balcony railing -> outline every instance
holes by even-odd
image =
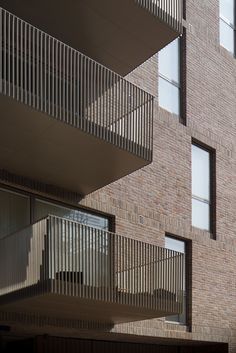
[[[86,314],[91,320],[101,305],[101,311],[97,319],[116,322],[117,314],[119,322],[174,314],[182,312],[183,296],[183,254],[108,232],[97,229],[69,220],[53,216],[49,216],[15,234],[6,237],[0,240],[0,262],[1,266],[0,277],[0,303],[7,304],[20,298],[27,298],[50,293],[77,299],[76,309],[80,315],[78,308],[80,299],[86,307]],[[97,304],[89,315],[89,304],[95,301]],[[122,315],[122,307],[126,308]],[[56,298],[52,305],[56,303]]]
[[[0,93],[1,93],[74,127],[105,141],[146,160],[151,161],[152,155],[153,96],[132,84],[117,74],[63,43],[6,11],[0,7]]]
[[[182,33],[183,27],[182,29],[183,9],[183,0],[135,0],[138,4],[155,16],[166,23],[175,30],[180,33]]]

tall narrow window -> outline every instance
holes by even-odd
[[[185,263],[184,261],[183,274],[183,312],[180,314],[166,317],[166,321],[169,321],[178,323],[182,324],[186,324],[186,268]],[[176,251],[180,253],[186,254],[186,242],[169,236],[165,236],[165,248],[171,250]]]
[[[210,151],[203,148],[197,145],[192,144],[192,225],[196,227],[204,230],[211,231],[211,219],[212,215],[211,198],[211,155]]]
[[[164,48],[159,52],[159,105],[170,112],[180,116],[180,39],[178,38],[172,42]]]
[[[220,0],[220,44],[224,47],[230,52],[234,54],[235,52],[235,4],[235,0]]]

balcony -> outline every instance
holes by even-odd
[[[0,302],[2,311],[32,313],[51,317],[102,322],[112,324],[160,317],[180,313],[183,305],[183,254],[131,239],[112,233],[100,230],[69,220],[53,216],[49,216],[18,232],[0,240],[0,263],[2,271],[0,273]]]
[[[12,173],[77,192],[82,196],[86,195],[150,163],[152,159],[153,96],[142,90],[108,69],[75,50],[0,8],[0,101],[2,113],[0,124],[0,168]]]
[[[75,1],[51,0],[45,0],[35,1],[31,3],[26,0],[0,0],[0,5],[48,33],[79,50],[90,57],[108,67],[123,76],[131,71],[169,43],[176,38],[182,33],[182,7],[183,0],[79,0]]]

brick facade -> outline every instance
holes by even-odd
[[[235,123],[236,109],[236,66],[234,57],[219,45],[219,5],[217,0],[205,1],[187,0],[186,5],[186,126],[180,123],[176,117],[158,107],[158,57],[154,56],[126,77],[128,79],[156,96],[154,127],[154,159],[151,165],[124,178],[87,197],[81,204],[113,214],[116,220],[116,232],[138,239],[144,239],[154,244],[164,245],[165,232],[192,241],[192,312],[190,316],[189,326],[183,327],[172,324],[165,324],[163,320],[153,320],[117,326],[112,330],[116,332],[152,336],[219,342],[229,342],[232,348],[230,352],[236,352],[236,291],[235,282],[236,252],[235,248],[236,242],[234,226],[236,218],[236,188],[235,184],[236,172],[236,127]],[[194,229],[191,225],[191,142],[193,138],[215,150],[216,156],[216,240],[212,239],[210,233]]]

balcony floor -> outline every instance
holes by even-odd
[[[68,285],[68,295],[55,294],[55,289],[53,289],[53,282],[49,282],[45,287],[44,283],[40,283],[29,288],[22,289],[0,297],[1,311],[10,312],[18,312],[31,313],[53,317],[67,319],[91,321],[109,324],[115,324],[149,319],[168,316],[178,312],[178,304],[168,301],[160,300],[160,310],[154,310],[147,307],[147,301],[145,302],[145,294],[138,297],[145,303],[143,306],[133,306],[129,304],[129,295],[116,291],[115,293],[117,302],[110,302],[107,297],[102,300],[94,300],[82,298],[78,296],[72,296]],[[119,295],[123,295],[123,300],[126,295],[127,301],[127,305],[119,304]],[[81,285],[81,290],[95,292],[98,288],[90,287],[84,288]],[[61,283],[60,285],[66,287],[66,284]],[[173,308],[170,310],[170,305]]]
[[[165,13],[166,22],[160,20],[150,12],[138,6],[135,0],[80,0],[74,1],[70,0],[66,2],[63,0],[43,0],[30,3],[28,0],[0,0],[0,5],[4,8],[35,26],[77,49],[83,53],[120,74],[123,76],[130,72],[180,35],[180,33],[174,30],[168,23],[170,16]]]
[[[86,195],[148,164],[149,162],[112,144],[80,130],[80,129],[60,121],[0,93],[0,103],[2,111],[0,125],[0,168],[16,174],[31,178],[49,185],[53,185],[77,192],[82,196]]]

